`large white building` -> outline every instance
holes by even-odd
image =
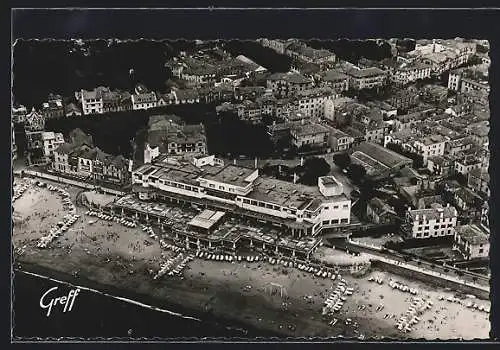
[[[81,102],[82,106],[82,110],[84,115],[95,114],[100,114],[104,113],[103,93],[110,92],[109,88],[103,87],[98,87],[91,91],[82,90],[76,93],[75,92],[75,97]]]
[[[335,228],[350,224],[351,201],[343,192],[343,186],[332,176],[319,177],[317,186],[307,186],[279,180],[272,178],[259,176],[258,170],[229,164],[225,165],[215,160],[213,156],[196,158],[190,163],[173,164],[160,160],[152,164],[146,164],[132,172],[132,180],[134,191],[138,193],[140,199],[175,200],[204,205],[224,210],[234,214],[253,218],[283,227],[294,237],[301,237],[307,235],[317,235],[323,228]]]
[[[310,117],[319,118],[325,118],[327,114],[333,114],[333,109],[330,113],[329,108],[331,104],[328,104],[328,101],[332,102],[332,101],[340,96],[337,92],[332,89],[328,87],[322,88],[315,88],[302,91],[297,93],[297,100],[298,106],[299,111]]]
[[[457,224],[457,210],[452,206],[443,207],[439,204],[436,203],[431,206],[431,208],[423,209],[408,210],[406,216],[405,222],[402,226],[403,231],[411,238],[421,239],[433,237],[452,236],[455,234],[455,228]]]

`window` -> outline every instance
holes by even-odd
[[[338,205],[333,205],[335,206],[332,208],[337,209],[340,207]]]
[[[350,206],[348,204],[344,204],[343,207],[343,208],[347,208]]]
[[[348,221],[348,219],[346,218],[344,218],[339,221],[342,223],[347,223]]]
[[[324,220],[323,222],[322,220],[322,225],[328,225],[329,224],[329,220]]]
[[[429,230],[429,226],[425,226],[424,230]]]
[[[418,231],[422,231],[422,226],[419,226],[418,229]]]
[[[484,251],[484,250],[482,247],[480,250],[479,248],[479,252],[481,255]]]
[[[331,224],[338,224],[339,223],[339,219],[333,219],[332,221],[331,219]]]

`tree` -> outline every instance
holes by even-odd
[[[366,174],[366,169],[362,166],[358,164],[351,164],[349,167],[348,174],[354,182],[358,183],[362,183],[361,182]]]
[[[328,163],[322,158],[317,157],[313,157],[305,160],[303,167],[304,169],[304,173],[300,180],[301,183],[308,185],[313,185],[317,184],[318,178],[327,175],[330,171],[330,167]]]
[[[333,160],[336,165],[341,169],[344,169],[349,167],[351,163],[351,161],[350,156],[346,153],[341,153],[333,156]]]

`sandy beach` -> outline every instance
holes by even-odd
[[[104,221],[84,214],[88,209],[76,206],[80,219],[45,249],[36,248],[37,240],[66,214],[58,195],[46,188],[30,187],[14,204],[14,219],[13,240],[16,251],[16,263],[39,267],[66,275],[93,281],[101,285],[150,297],[158,301],[180,306],[197,312],[209,312],[217,317],[240,322],[288,336],[301,337],[333,337],[337,336],[374,338],[485,339],[489,336],[489,314],[462,305],[468,301],[490,307],[490,301],[464,298],[462,304],[449,302],[446,298],[454,295],[453,291],[441,289],[381,271],[370,271],[368,275],[356,278],[345,273],[342,277],[355,292],[347,297],[341,310],[333,316],[323,317],[321,311],[325,300],[337,285],[337,281],[317,277],[294,268],[272,265],[265,261],[251,263],[210,261],[194,258],[180,276],[164,276],[154,281],[153,276],[160,268],[160,263],[178,254],[161,248],[159,242],[149,237],[140,227],[128,228],[116,222]],[[421,320],[407,333],[402,333],[395,327],[397,320],[411,306],[411,294],[390,288],[389,283],[390,278],[418,290],[418,296],[432,301],[433,307],[421,315]],[[330,261],[343,261],[354,257],[322,246],[318,254],[320,258]],[[81,189],[55,184],[68,190],[74,202]],[[383,279],[382,285],[368,280],[372,277]],[[334,326],[329,324],[333,317],[338,320]],[[283,286],[277,292],[272,284]],[[16,182],[25,181],[15,178]]]

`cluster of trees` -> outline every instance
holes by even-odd
[[[165,82],[169,77],[170,72],[164,67],[165,61],[176,55],[180,48],[183,48],[182,42],[140,41],[121,42],[114,40],[98,40],[86,41],[81,45],[73,41],[41,41],[29,40],[17,42],[14,47],[13,80],[13,90],[15,98],[15,103],[30,106],[39,106],[46,100],[49,93],[55,93],[64,96],[72,96],[74,92],[83,88],[90,89],[100,85],[123,90],[132,91],[136,83],[141,82],[151,89],[157,91],[165,91]]]
[[[328,175],[331,169],[329,165],[324,158],[316,157],[312,157],[305,160],[303,166],[296,166],[295,171],[300,177],[300,183],[312,186],[317,185],[319,177]]]
[[[340,153],[333,156],[333,160],[336,165],[342,170],[347,170],[347,175],[351,178],[354,183],[359,184],[363,183],[366,179],[365,177],[366,173],[366,169],[362,166],[358,164],[351,162],[350,156],[346,153]]]

